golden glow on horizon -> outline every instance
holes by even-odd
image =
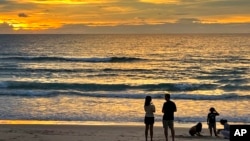
[[[22,29],[27,30],[31,30],[31,28],[26,24],[20,23],[16,24],[16,23],[11,24],[13,23],[9,24],[13,27],[13,30],[18,30]]]
[[[26,18],[28,19],[17,20],[19,19],[13,20],[0,20],[0,24],[7,23],[10,25],[12,25],[14,30],[21,30],[19,29],[26,30],[38,30],[53,29],[62,27],[65,24],[81,24],[87,26],[109,26],[130,25],[158,25],[166,23],[170,23],[174,24],[176,20],[161,21],[159,20],[151,19],[147,19],[147,21],[142,21],[138,19],[132,19],[125,21],[127,20],[114,20],[113,22],[107,21],[101,21],[96,20],[91,22],[85,21],[79,21],[71,19],[71,21],[68,21],[63,18],[51,19],[49,20],[45,18],[47,17],[39,17],[41,18],[32,19]],[[234,16],[232,17],[220,18],[214,19],[216,18],[207,19],[203,21],[199,22],[201,23],[206,24],[217,24],[242,23],[249,23],[250,21],[249,17],[238,16]]]
[[[140,0],[140,2],[150,3],[157,4],[176,4],[180,2],[180,0]]]
[[[20,29],[25,30],[40,30],[51,29],[60,27],[60,25],[55,24],[51,23],[48,25],[45,24],[43,25],[35,23],[28,23],[30,24],[22,23],[10,23],[9,26],[10,24],[13,28],[13,30],[22,30]]]
[[[233,16],[219,17],[214,18],[210,17],[212,18],[207,18],[207,19],[201,22],[201,23],[208,24],[222,24],[237,23],[250,23],[250,15],[248,16],[235,16],[231,15]]]
[[[129,13],[131,11],[135,10],[135,9],[128,7],[123,7],[113,6],[109,6],[111,7],[107,7],[101,8],[104,10],[110,12],[125,12]]]
[[[13,30],[17,31],[18,30],[41,30],[57,28],[61,27],[60,20],[56,19],[46,19],[45,17],[41,17],[33,15],[32,15],[28,17],[22,18],[21,17],[17,17],[17,15],[13,15],[11,12],[11,14],[7,14],[3,16],[3,19],[5,20],[0,20],[0,23],[6,23],[13,28]]]
[[[16,0],[16,2],[21,3],[29,3],[44,4],[51,4],[55,5],[60,4],[74,4],[72,5],[77,4],[91,4],[106,3],[115,2],[115,0],[42,0],[44,1],[36,0]]]
[[[224,19],[219,20],[219,23],[250,23],[250,17],[249,19],[250,15],[248,16],[231,16]]]

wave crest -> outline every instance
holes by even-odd
[[[84,58],[79,58],[65,57],[47,56],[13,56],[9,57],[1,57],[0,59],[5,60],[11,60],[28,61],[60,61],[81,62],[100,62],[126,62],[139,61],[146,60],[142,58],[130,57],[107,57],[99,58],[101,57]]]

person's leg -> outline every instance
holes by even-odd
[[[153,124],[151,124],[150,127],[150,133],[151,141],[153,140]]]
[[[174,128],[170,128],[171,131],[172,141],[176,140],[175,139],[175,132]]]
[[[225,139],[229,139],[230,137],[230,132],[225,130],[223,130],[220,132],[224,137]]]
[[[210,122],[208,126],[209,126],[210,137],[211,135],[212,137],[212,126]]]
[[[168,124],[166,120],[163,120],[163,126],[164,130],[165,140],[168,141]]]
[[[145,140],[147,141],[148,133],[149,125],[147,123],[145,126]]]
[[[168,128],[164,128],[164,132],[166,141],[168,141]]]
[[[175,140],[175,136],[174,123],[175,122],[171,121],[169,123],[169,127],[171,131],[172,141],[174,141]]]
[[[218,136],[216,130],[216,122],[213,127],[214,135],[217,136]]]

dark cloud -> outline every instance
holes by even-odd
[[[154,25],[147,25],[149,24],[141,25],[131,25],[109,26],[89,26],[82,24],[67,24],[60,28],[54,29],[50,29],[37,31],[33,31],[23,30],[21,29],[17,31],[14,31],[11,26],[6,23],[2,24],[0,24],[0,34],[9,34],[13,33],[20,34],[18,33],[27,34],[139,34],[137,33],[146,34],[156,34],[154,33],[162,34],[195,33],[250,33],[250,23],[242,24],[218,24],[214,23],[214,24],[192,23],[191,22],[195,21],[199,21],[200,20],[193,18],[189,18],[191,19],[180,19],[181,22],[175,23],[169,23]],[[40,25],[46,27],[49,25]]]
[[[23,18],[28,17],[28,15],[24,13],[20,13],[19,12],[18,17],[25,17]]]
[[[250,1],[249,3],[249,0],[218,0],[216,1],[208,1],[204,2],[204,4],[214,6],[235,6],[233,7],[238,6],[242,6],[249,5]]]
[[[56,29],[51,29],[42,31],[42,33],[55,34],[53,33],[60,34],[139,34],[137,33],[146,34],[153,34],[157,33],[160,34],[191,33],[250,33],[250,24],[203,24],[198,22],[194,23],[190,23],[194,21],[198,21],[200,20],[193,18],[189,18],[191,19],[180,19],[181,22],[177,23],[168,23],[156,25],[131,25],[109,26],[98,26],[100,27],[89,26],[81,24],[76,24],[64,25],[63,27]]]
[[[0,0],[0,4],[7,4],[11,2],[8,0]]]
[[[2,23],[1,25],[0,23],[0,34],[9,34],[14,32],[12,28],[13,28],[13,27],[6,23]]]
[[[27,2],[23,3],[19,3],[18,0],[14,1],[16,0],[0,0],[0,12],[10,12],[24,10],[22,9],[28,10],[32,10],[40,7],[39,6],[39,5],[34,4],[36,3]]]
[[[204,8],[204,10],[208,10],[212,13],[209,13],[212,15],[216,13],[223,14],[223,13],[228,14],[241,14],[239,13],[245,14],[249,13],[249,9],[250,1],[248,0],[218,0],[214,1],[204,1],[202,4],[201,2],[199,8]]]

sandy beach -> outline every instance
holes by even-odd
[[[117,125],[37,125],[33,124],[31,125],[9,124],[2,124],[0,127],[0,141],[145,141],[144,134],[144,126],[134,126],[128,125],[130,126],[122,125],[123,126]],[[176,141],[215,141],[213,140],[220,141],[227,141],[221,137],[210,137],[207,129],[203,129],[202,134],[204,135],[201,137],[192,137],[188,135],[188,128],[182,127],[176,127]],[[154,127],[154,141],[163,141],[165,140],[162,127],[156,126],[158,127]],[[169,136],[169,141],[171,138]]]

